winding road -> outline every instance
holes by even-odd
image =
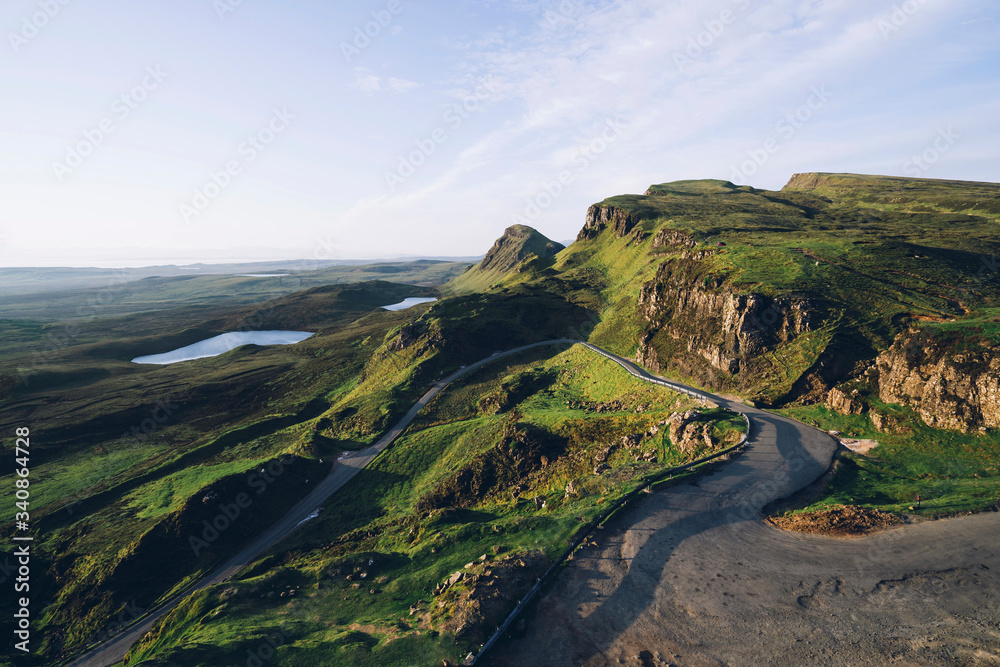
[[[554,345],[571,345],[581,342],[573,339],[558,339],[524,346],[498,353],[457,370],[443,379],[437,381],[389,431],[372,446],[339,461],[328,476],[278,522],[252,543],[213,572],[197,582],[185,591],[142,618],[135,624],[81,656],[64,665],[67,667],[107,667],[121,661],[135,643],[153,627],[155,623],[190,594],[227,580],[285,537],[303,522],[332,495],[345,485],[393,442],[440,391],[459,378],[497,360],[535,348]]]
[[[1000,664],[1000,539],[1000,514],[990,514],[909,526],[864,539],[838,540],[781,531],[760,522],[760,508],[811,483],[827,470],[837,445],[829,435],[800,423],[660,378],[587,342],[584,346],[615,361],[636,377],[701,398],[748,415],[753,425],[745,454],[695,482],[653,493],[611,521],[602,534],[601,546],[580,552],[536,606],[524,637],[496,645],[478,664],[497,667],[632,665],[642,667],[677,665],[863,665]],[[277,543],[389,446],[446,385],[486,364],[539,346],[582,343],[562,338],[505,351],[458,370],[434,384],[390,431],[371,447],[344,460],[283,519],[220,568],[140,622],[66,667],[105,667],[117,663],[154,623],[190,593],[226,580]]]
[[[1000,514],[993,513],[906,526],[861,539],[837,539],[778,530],[759,520],[762,507],[812,482],[826,471],[837,445],[829,435],[793,420],[712,396],[713,402],[748,415],[753,425],[746,453],[696,481],[652,493],[611,521],[598,537],[599,546],[580,552],[536,605],[521,639],[499,643],[477,663],[489,667],[562,667],[702,665],[1000,665]],[[663,381],[626,360],[614,358],[633,375],[663,385]]]

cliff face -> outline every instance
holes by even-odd
[[[764,405],[823,403],[844,414],[868,414],[879,429],[906,428],[907,415],[880,403],[910,405],[929,426],[954,429],[1000,428],[999,344],[976,342],[991,331],[1000,294],[995,257],[1000,255],[995,216],[1000,215],[1000,184],[833,173],[796,173],[779,193],[720,181],[681,181],[651,186],[644,195],[618,195],[590,207],[576,245],[566,252],[567,293],[581,294],[615,272],[613,285],[628,285],[617,293],[606,288],[586,303],[607,303],[596,339],[620,350],[636,350],[635,359],[649,368],[688,378],[714,389],[737,391]],[[908,337],[885,349],[910,321],[958,322],[947,340],[929,347]],[[961,225],[962,234],[941,233]]]
[[[622,238],[632,230],[639,222],[639,218],[634,214],[613,206],[602,205],[598,204],[590,207],[587,212],[585,224],[577,237],[577,241],[593,239],[606,227],[611,227],[617,238]]]
[[[774,298],[758,294],[738,294],[727,291],[716,281],[701,279],[694,275],[698,262],[667,262],[661,265],[654,279],[642,286],[639,299],[640,314],[649,326],[642,339],[635,360],[658,371],[679,361],[683,370],[709,382],[714,380],[714,373],[697,372],[698,360],[713,369],[732,376],[739,376],[756,357],[813,329],[813,305],[806,299],[790,298]],[[687,359],[679,360],[669,353],[679,351],[685,353]],[[737,378],[737,385],[743,385],[752,378]]]
[[[914,409],[928,426],[969,432],[981,428],[1000,428],[1000,347],[984,345],[957,349],[946,341],[934,339],[911,330],[897,337],[892,347],[878,356],[871,378],[882,401],[906,405]]]

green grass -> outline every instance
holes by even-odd
[[[921,326],[932,332],[939,331],[946,334],[958,335],[959,337],[972,339],[981,337],[992,343],[1000,343],[1000,308],[982,308],[977,315],[948,322],[932,323],[926,323]]]
[[[881,444],[864,456],[846,452],[822,497],[799,511],[814,511],[841,504],[876,508],[895,513],[910,513],[932,517],[997,508],[1000,498],[1000,434],[993,432],[985,436],[969,435],[926,427],[912,412],[897,406],[879,406],[899,417],[903,433],[882,433],[876,430],[867,416],[859,415],[843,416],[823,406],[809,406],[778,411],[824,429],[840,431],[843,437],[874,439]],[[920,509],[915,508],[917,494],[921,497]]]
[[[484,291],[502,283],[515,282],[523,278],[522,274],[529,276],[551,263],[549,259],[562,249],[561,245],[550,240],[532,228],[521,225],[512,225],[496,242],[481,262],[471,267],[442,288],[447,294],[459,294]]]
[[[142,519],[153,518],[176,511],[191,497],[214,482],[227,476],[240,474],[251,470],[257,465],[268,460],[270,457],[256,460],[234,462],[215,465],[205,465],[189,468],[161,478],[124,497],[123,502],[126,509],[134,512],[136,517]]]
[[[209,660],[233,660],[249,643],[236,640],[239,627],[284,628],[292,639],[279,655],[293,664],[310,660],[327,665],[412,665],[416,656],[455,661],[479,646],[467,638],[456,638],[445,629],[458,610],[453,596],[434,597],[431,590],[450,574],[484,554],[540,554],[537,573],[566,549],[576,532],[609,509],[616,500],[668,464],[611,457],[612,470],[595,476],[589,458],[607,439],[591,440],[598,432],[613,440],[656,423],[674,410],[688,406],[687,400],[632,378],[613,363],[577,346],[566,351],[538,349],[479,369],[442,392],[396,444],[325,505],[325,512],[238,579],[185,602],[133,659],[155,656],[166,664],[210,664]],[[420,499],[498,448],[510,423],[528,424],[562,441],[568,449],[509,488],[487,488],[470,506],[419,511]],[[720,435],[745,429],[742,419],[722,411],[712,415]],[[686,460],[661,434],[645,446],[673,452],[670,463]],[[427,620],[411,616],[408,609],[422,599],[431,601]],[[594,408],[606,401],[623,401],[614,412],[594,412]],[[293,601],[274,595],[291,585],[299,588]],[[369,575],[363,580],[344,578],[363,570]],[[532,497],[544,497],[547,508],[538,509]],[[576,485],[575,495],[565,494],[569,481]],[[513,403],[495,399],[513,395]]]
[[[419,316],[421,309],[393,313],[374,309],[411,293],[414,287],[377,283],[368,285],[317,289],[240,313],[215,309],[207,325],[197,319],[206,312],[182,309],[156,314],[151,335],[135,338],[134,317],[90,321],[66,347],[54,349],[38,372],[0,403],[0,421],[5,429],[26,425],[32,429],[32,522],[38,532],[35,552],[38,566],[48,571],[37,597],[48,605],[36,608],[36,622],[45,655],[56,655],[92,637],[130,598],[149,604],[217,562],[211,558],[193,566],[181,557],[158,564],[153,544],[183,526],[187,502],[203,497],[205,487],[235,479],[252,466],[285,451],[324,455],[314,443],[316,422],[327,405],[352,391],[363,368],[388,331]],[[262,348],[248,346],[215,358],[162,367],[129,364],[131,356],[194,342],[189,339],[228,330],[262,311],[275,327],[314,330],[318,335],[298,345]],[[266,525],[309,487],[277,494],[268,505],[259,506]],[[124,574],[143,559],[154,576],[131,582]],[[29,347],[13,363],[30,367],[39,363]],[[158,403],[174,406],[157,420],[150,420]],[[13,502],[4,505],[5,522],[13,519]],[[12,488],[12,477],[4,475],[0,482]],[[140,428],[138,436],[130,434],[132,425]],[[63,626],[65,634],[46,630]]]
[[[498,245],[492,259],[445,287],[433,288],[466,267],[436,264],[345,267],[301,277],[316,287],[264,302],[290,290],[287,281],[249,281],[232,277],[151,278],[121,287],[86,318],[60,322],[102,289],[6,299],[0,319],[0,428],[32,427],[33,522],[40,531],[35,553],[46,574],[37,597],[52,602],[37,618],[46,660],[85,644],[131,595],[150,602],[191,581],[225,554],[195,562],[172,550],[196,520],[207,490],[241,486],[246,470],[283,452],[296,452],[307,467],[374,442],[437,379],[462,365],[526,343],[565,337],[586,339],[694,385],[733,392],[773,406],[821,400],[822,387],[841,383],[913,325],[932,331],[944,355],[1000,340],[1000,282],[981,267],[1000,252],[997,186],[833,175],[805,175],[777,193],[715,181],[682,181],[602,202],[633,214],[639,224],[620,239],[609,228],[548,258],[546,239]],[[424,620],[409,616],[409,607],[462,565],[494,548],[527,556],[536,570],[557,556],[575,533],[649,476],[705,452],[680,453],[658,422],[689,403],[630,377],[613,363],[583,350],[546,348],[481,369],[443,392],[393,447],[328,503],[325,512],[236,581],[186,600],[137,653],[154,664],[243,664],[265,629],[284,628],[290,640],[278,649],[281,664],[406,664],[407,654],[455,661],[476,642],[448,634],[459,603],[446,595]],[[844,502],[906,512],[918,492],[928,516],[988,508],[997,499],[997,434],[964,435],[928,429],[906,407],[882,405],[869,395],[871,408],[895,416],[908,432],[875,435],[866,417],[841,417],[816,406],[789,408],[792,415],[883,443],[867,457],[848,456],[818,507]],[[255,328],[311,330],[317,335],[295,347],[245,347],[214,359],[161,368],[137,367],[128,360],[249,325]],[[745,322],[738,352],[733,297],[747,295],[805,301],[811,321],[806,332]],[[257,509],[263,526],[306,492],[306,475]],[[140,441],[121,437],[166,399],[178,410]],[[397,314],[377,309],[405,296],[457,295]],[[706,414],[720,439],[739,435],[743,420],[716,410]],[[364,586],[345,578],[370,560],[377,562]],[[425,285],[331,282],[389,277]],[[637,432],[646,434],[638,448],[608,447]],[[740,361],[734,372],[711,361],[729,355]],[[660,232],[675,232],[672,243],[656,244]],[[295,599],[280,597],[290,584],[299,587]],[[746,333],[765,331],[758,348]],[[253,538],[249,529],[231,547]],[[95,278],[59,274],[56,280]]]
[[[117,317],[139,312],[149,314],[162,310],[197,307],[239,307],[262,302],[319,286],[355,284],[370,281],[388,281],[415,286],[410,296],[424,296],[424,289],[442,285],[463,272],[469,264],[426,260],[411,262],[392,262],[379,264],[335,266],[316,270],[295,272],[279,278],[253,278],[236,275],[196,275],[166,268],[159,274],[147,269],[127,270],[120,275],[110,271],[78,269],[0,269],[0,275],[18,282],[1,284],[0,318],[59,322],[78,318]],[[232,273],[259,273],[231,268]]]

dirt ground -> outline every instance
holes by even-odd
[[[851,506],[842,506],[827,510],[793,515],[768,517],[766,522],[780,529],[837,537],[855,537],[867,535],[904,524],[904,521],[895,515],[876,509]]]
[[[1000,512],[892,527],[853,540],[780,529],[760,519],[762,507],[811,483],[827,470],[836,445],[827,435],[778,416],[753,411],[754,433],[748,453],[700,480],[653,493],[609,524],[596,541],[599,546],[581,551],[528,613],[522,636],[503,641],[478,663],[487,667],[710,666],[773,665],[795,667],[806,665],[1000,665]],[[853,532],[886,527],[888,520],[876,514],[848,509],[825,516],[798,520],[798,527],[839,525]]]

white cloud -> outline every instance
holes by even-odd
[[[866,117],[872,93],[890,100],[909,95],[923,103],[906,111],[908,122],[940,114],[932,95],[918,87],[928,68],[922,56],[942,23],[936,12],[957,12],[976,0],[958,0],[951,7],[925,10],[904,28],[905,38],[888,44],[877,30],[876,19],[885,8],[857,3],[779,0],[767,4],[728,2],[695,9],[651,0],[617,0],[573,17],[574,30],[568,31],[562,22],[540,22],[537,33],[504,40],[488,35],[461,44],[463,72],[471,76],[490,76],[510,86],[499,86],[511,112],[503,122],[484,127],[465,149],[430,161],[397,193],[367,200],[347,216],[389,222],[404,214],[415,229],[431,230],[424,238],[446,237],[455,226],[487,243],[524,207],[524,198],[537,194],[575,159],[609,117],[625,117],[629,130],[583,172],[533,223],[558,238],[574,236],[588,204],[624,191],[640,192],[650,183],[683,178],[729,178],[736,166],[774,134],[777,122],[806,103],[814,87],[826,86],[832,95],[747,182],[762,187],[780,187],[793,171],[822,170],[877,171],[879,165],[902,163],[907,142],[886,137],[886,127],[902,132],[903,125]],[[701,45],[684,71],[677,67],[675,55],[686,54],[690,44]],[[901,155],[895,160],[870,149],[873,144]]]
[[[400,93],[408,91],[413,89],[419,87],[418,83],[401,79],[389,77],[386,83],[388,88],[394,92]]]

